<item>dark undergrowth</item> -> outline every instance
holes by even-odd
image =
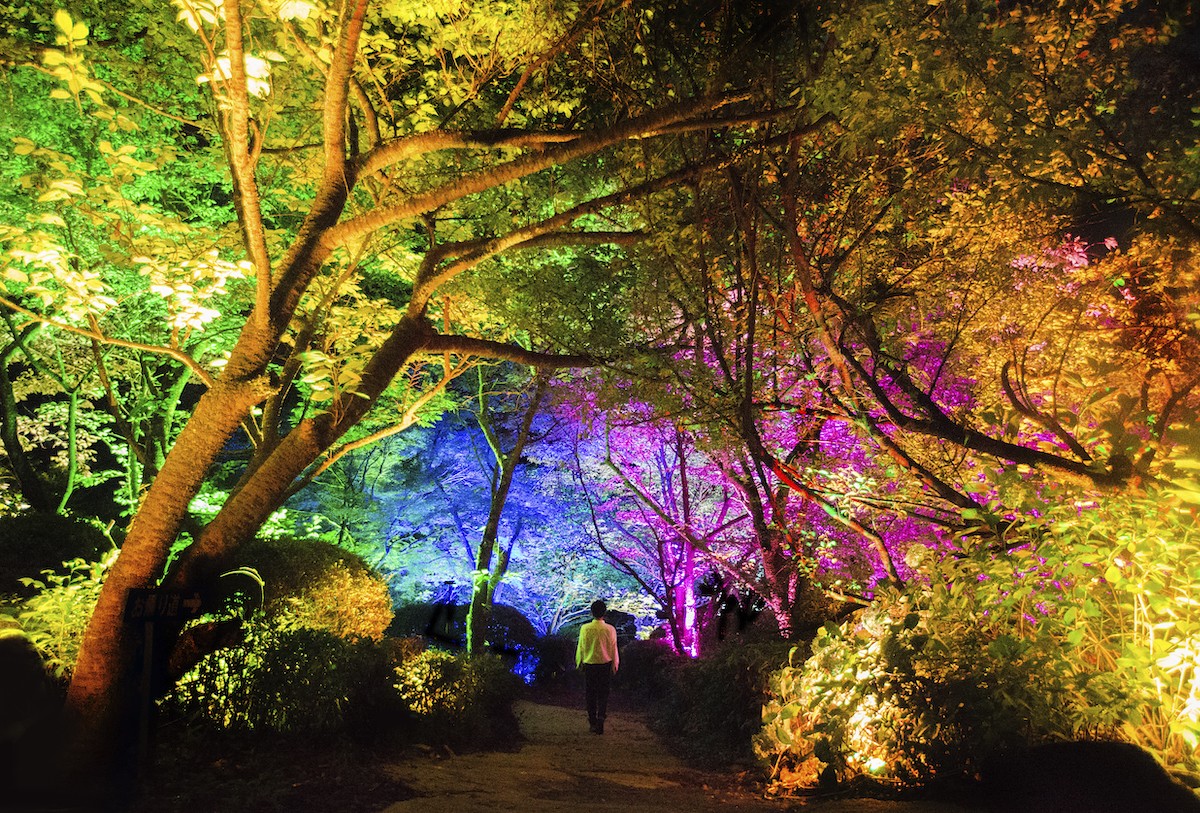
[[[261,813],[308,811],[341,811],[345,813],[376,813],[391,804],[414,796],[408,786],[389,771],[388,764],[401,754],[400,747],[360,744],[343,739],[327,740],[297,738],[278,735],[254,736],[167,730],[161,734],[155,762],[131,808],[131,813],[216,813],[222,811]]]

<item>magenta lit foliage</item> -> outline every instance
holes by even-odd
[[[857,360],[851,387],[814,333],[773,331],[769,340],[745,340],[741,305],[718,302],[709,318],[722,320],[721,341],[701,331],[691,347],[672,351],[672,384],[662,384],[654,397],[636,397],[647,385],[578,380],[560,411],[590,448],[586,483],[597,493],[613,552],[635,567],[664,607],[679,616],[684,642],[696,634],[684,612],[695,605],[695,580],[712,571],[745,589],[758,590],[782,619],[802,577],[842,594],[868,597],[883,580],[918,578],[905,561],[911,546],[945,547],[971,523],[1038,516],[1037,502],[1055,499],[1037,469],[1013,467],[1002,455],[979,454],[945,434],[913,432],[906,419],[952,429],[961,426],[1016,446],[1070,455],[1099,446],[1108,412],[1091,404],[1088,386],[1056,386],[1052,367],[1068,348],[1059,325],[1065,319],[1081,319],[1097,329],[1119,327],[1123,292],[1104,298],[1090,257],[1097,249],[1070,238],[992,269],[950,268],[929,297],[899,297],[878,320],[876,337],[846,329],[838,334],[841,351]],[[799,307],[795,296],[779,295],[763,304],[763,324],[779,309]],[[1046,419],[1030,419],[1030,413],[1071,416],[1070,432]],[[1028,503],[1005,506],[1005,488]],[[938,478],[957,498],[929,484]],[[803,317],[791,312],[783,321],[798,324]],[[917,477],[918,463],[931,476]]]

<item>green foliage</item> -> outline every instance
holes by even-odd
[[[414,645],[413,639],[343,639],[319,629],[283,629],[260,618],[249,625],[245,645],[213,653],[179,683],[166,702],[169,711],[218,728],[246,732],[315,735],[349,734],[361,738],[393,737],[404,740],[459,746],[487,744],[512,735],[514,726],[510,708],[521,684],[498,656],[468,658]]]
[[[1085,696],[1090,716],[1112,698],[1125,698],[1126,713],[1118,720],[1123,737],[1153,752],[1162,762],[1195,770],[1200,736],[1200,607],[1194,598],[1200,591],[1200,571],[1195,566],[1200,553],[1200,530],[1195,521],[1195,509],[1153,493],[1140,497],[1113,497],[1077,506],[1063,506],[1050,514],[1052,544],[1037,546],[1038,563],[1062,585],[1061,597],[1056,598],[1053,616],[1066,640],[1073,667],[1097,673]]]
[[[249,608],[253,614],[243,644],[209,654],[177,684],[168,704],[180,713],[226,729],[288,733],[342,732],[366,715],[362,711],[385,702],[390,649],[378,646],[393,615],[386,583],[357,556],[317,540],[258,539],[243,548],[238,561],[241,567],[221,580],[227,606]]]
[[[667,685],[664,696],[654,707],[653,726],[688,758],[703,764],[720,766],[751,757],[751,740],[760,727],[769,676],[786,654],[789,644],[777,640],[768,643],[750,644],[734,641],[711,654],[695,660],[659,658],[657,662],[670,664],[666,673]],[[623,653],[622,670],[626,659]]]
[[[93,612],[106,574],[119,552],[115,549],[97,561],[76,558],[64,563],[65,572],[44,569],[41,580],[22,577],[21,582],[37,592],[22,603],[18,610],[18,620],[24,632],[41,654],[47,666],[58,678],[66,680],[73,671],[85,630]]]
[[[522,684],[501,658],[490,655],[464,656],[431,649],[395,667],[394,685],[403,702],[414,718],[418,738],[424,741],[461,744],[490,742],[512,734],[511,706]]]
[[[179,682],[167,703],[171,710],[225,729],[296,734],[330,734],[345,731],[352,707],[370,702],[372,692],[385,685],[386,669],[383,649],[367,638],[342,638],[326,630],[300,627],[285,628],[261,619],[249,624],[244,645],[212,653]]]
[[[84,519],[56,514],[28,513],[9,517],[0,517],[0,593],[15,593],[27,595],[31,592],[29,588],[22,589],[20,578],[33,577],[56,568],[65,561],[79,559],[94,561],[112,547],[112,542],[97,525]]]
[[[539,662],[539,639],[530,621],[516,608],[502,604],[494,604],[489,615],[485,641],[487,651],[503,657],[515,673],[528,677],[534,676]],[[388,634],[406,636],[419,636],[451,649],[460,649],[466,647],[466,621],[469,605],[453,605],[422,603],[408,603],[398,608]]]
[[[1099,735],[1124,738],[1151,751],[1164,763],[1194,770],[1200,701],[1200,610],[1194,600],[1200,574],[1194,566],[1200,540],[1190,514],[1155,499],[1111,496],[1101,501],[1061,505],[1029,538],[1012,540],[1006,552],[973,547],[925,564],[930,580],[884,596],[854,620],[821,629],[807,662],[775,673],[755,750],[772,764],[774,780],[784,788],[809,784],[820,774],[846,778],[862,772],[902,784],[922,784],[936,777],[971,771],[993,752],[1021,743]]]
[[[1046,667],[1046,659],[1016,638],[990,640],[971,629],[968,618],[935,619],[933,614],[910,612],[892,616],[881,606],[870,609],[859,621],[822,629],[813,645],[813,656],[800,667],[787,667],[772,677],[772,700],[764,710],[764,727],[755,744],[759,755],[772,761],[777,782],[786,787],[810,783],[818,773],[845,778],[862,772],[915,785],[939,775],[967,770],[982,756],[1004,744],[1045,736],[1068,736],[1073,732],[1063,704],[1068,694],[1056,681],[1045,679],[1039,667]]]

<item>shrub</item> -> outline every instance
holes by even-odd
[[[1043,527],[1019,548],[1003,553],[977,548],[919,565],[930,573],[929,582],[912,584],[903,592],[885,592],[858,619],[822,630],[804,667],[787,666],[775,675],[756,750],[773,765],[778,785],[807,785],[819,773],[844,778],[867,772],[899,784],[922,784],[937,776],[972,770],[994,753],[1024,742],[1098,736],[1124,738],[1151,751],[1168,766],[1194,771],[1195,747],[1200,738],[1200,607],[1194,599],[1200,580],[1194,564],[1200,551],[1200,531],[1187,513],[1149,498],[1111,497],[1082,509],[1069,504],[1050,511]]]
[[[398,636],[419,635],[435,640],[449,647],[465,647],[466,635],[466,618],[469,607],[467,603],[451,604],[422,602],[402,605],[396,609],[394,619],[388,630],[389,634]],[[537,645],[538,637],[533,624],[517,608],[503,604],[494,604],[492,609],[487,638],[488,644],[499,650],[531,649]]]
[[[669,738],[685,757],[701,764],[726,765],[752,756],[751,740],[762,724],[762,706],[766,698],[769,677],[786,655],[789,645],[780,639],[756,645],[732,642],[711,654],[696,660],[674,659],[666,673],[667,688],[661,701],[655,705],[652,723],[655,729]]]
[[[671,678],[674,668],[688,659],[677,654],[665,639],[631,641],[620,648],[620,667],[615,679],[620,686],[653,699],[659,699],[666,695],[671,685]],[[570,659],[574,663],[575,640],[571,640]]]
[[[346,730],[351,719],[362,719],[361,707],[379,705],[379,691],[387,685],[388,666],[386,650],[369,638],[343,638],[324,630],[299,627],[282,628],[260,619],[247,625],[246,644],[210,654],[177,683],[167,705],[177,713],[227,729],[295,734],[331,734]]]
[[[560,634],[550,634],[542,637],[535,643],[537,663],[534,673],[534,683],[541,685],[550,685],[564,679],[573,672],[577,641],[577,637]],[[623,659],[625,650],[621,652]]]
[[[462,745],[481,745],[515,737],[516,728],[511,709],[521,684],[499,657],[488,655],[468,657],[430,649],[395,667],[394,685],[416,724],[416,736],[424,741]]]
[[[517,609],[509,605],[497,604],[492,607],[487,632],[487,646],[492,653],[504,656],[512,670],[525,680],[532,681],[535,677],[539,659],[538,650],[539,640],[533,624]],[[466,620],[468,604],[446,604],[416,603],[403,605],[397,609],[394,619],[388,630],[389,634],[401,636],[419,635],[447,649],[463,649],[466,644]]]
[[[89,562],[98,560],[113,547],[112,542],[96,524],[83,519],[55,514],[28,513],[0,518],[0,566],[0,594],[13,593],[26,597],[35,592],[37,588],[22,584],[21,578],[36,578],[47,571],[57,571],[62,563],[81,559]]]
[[[855,621],[823,628],[812,645],[813,655],[799,668],[785,668],[772,677],[772,698],[764,710],[765,727],[757,742],[759,753],[773,762],[780,785],[793,786],[810,783],[819,775],[827,780],[865,773],[907,785],[922,784],[937,776],[968,772],[988,754],[1033,738],[1070,735],[1067,686],[1053,673],[1051,656],[1040,643],[992,635],[959,619],[951,623],[931,611],[912,611],[902,600],[870,607]]]
[[[386,581],[358,556],[325,542],[314,540],[257,539],[239,551],[237,565],[255,570],[262,579],[263,612],[283,628],[303,628],[326,631],[343,638],[359,636],[380,640],[392,620],[393,610]],[[234,578],[226,578],[223,586],[230,594],[240,586]],[[252,603],[258,600],[259,596],[249,596]]]
[[[308,540],[256,540],[241,551],[240,562],[262,577],[262,595],[237,597],[235,591],[246,586],[234,578],[222,579],[226,599],[263,605],[246,625],[246,638],[241,645],[211,653],[177,683],[168,704],[178,712],[223,728],[288,733],[331,733],[355,728],[356,721],[369,716],[363,709],[387,709],[391,660],[403,650],[378,644],[393,615],[386,583],[358,557],[323,542]]]
[[[387,635],[396,637],[419,636],[436,641],[448,647],[460,647],[465,645],[465,617],[467,610],[466,605],[439,603],[419,602],[402,604],[395,608],[393,619],[387,631]]]

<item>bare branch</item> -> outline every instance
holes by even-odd
[[[1053,415],[1042,413],[1035,408],[1028,397],[1023,398],[1017,392],[1011,380],[1010,375],[1012,361],[1005,361],[1001,369],[1001,382],[1002,388],[1010,402],[1019,413],[1030,419],[1049,430],[1065,444],[1081,459],[1090,462],[1093,458],[1077,439],[1069,433]]]
[[[416,423],[419,411],[435,397],[444,391],[449,382],[453,380],[474,365],[466,360],[460,362],[433,386],[424,392],[402,412],[400,420],[367,436],[344,444],[337,449],[329,452],[319,464],[307,472],[292,485],[288,492],[289,497],[298,493],[306,487],[317,477],[350,452],[367,446],[405,431]]]
[[[180,362],[196,373],[206,387],[212,387],[215,381],[208,372],[193,358],[185,352],[176,348],[157,345],[152,345],[114,338],[104,334],[97,328],[88,330],[55,320],[36,313],[5,297],[0,297],[0,306],[21,314],[38,323],[108,345],[123,347],[172,358]]]
[[[356,168],[359,174],[364,176],[373,174],[389,166],[439,150],[450,149],[538,149],[579,140],[582,133],[566,131],[534,131],[519,129],[500,128],[488,130],[461,131],[440,129],[408,136],[383,143],[359,157]]]
[[[508,361],[533,366],[541,369],[593,367],[600,365],[603,361],[591,355],[577,354],[558,354],[530,351],[520,347],[499,342],[471,337],[435,334],[426,340],[423,351],[430,353],[448,353],[464,356],[474,356]]]
[[[954,421],[930,398],[913,385],[905,386],[906,377],[902,370],[887,368],[892,379],[902,386],[907,394],[917,400],[917,405],[926,417],[910,416],[901,411],[879,383],[852,354],[846,353],[844,357],[868,387],[893,424],[899,428],[948,441],[962,447],[1001,459],[1037,467],[1042,466],[1080,476],[1100,486],[1117,486],[1127,481],[1130,473],[1098,468],[1095,464],[1072,459],[995,438]]]
[[[486,169],[467,174],[410,198],[403,203],[379,208],[333,227],[321,239],[328,249],[343,245],[385,226],[408,219],[477,193],[501,186],[551,167],[560,165],[631,139],[657,135],[661,128],[681,122],[692,116],[736,101],[726,98],[701,98],[685,104],[656,111],[577,138],[567,144],[517,158]]]

